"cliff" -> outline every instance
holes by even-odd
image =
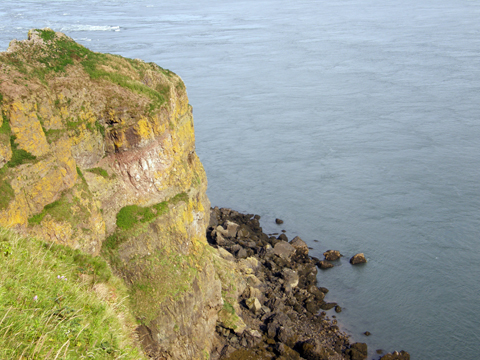
[[[45,29],[29,31],[28,40],[11,42],[7,51],[0,54],[0,226],[9,228],[19,234],[67,246],[95,256],[102,255],[127,285],[133,314],[141,325],[138,330],[148,355],[176,359],[208,358],[218,313],[223,305],[221,277],[235,278],[235,270],[222,273],[228,266],[207,244],[205,235],[209,220],[210,205],[206,193],[207,182],[204,170],[196,154],[192,112],[183,82],[177,75],[155,64],[91,51],[61,33]],[[224,281],[223,294],[237,289]]]

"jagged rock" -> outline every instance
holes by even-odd
[[[224,224],[224,229],[226,226],[226,236],[233,238],[237,236],[237,231],[239,227],[239,225],[233,222],[227,220]]]
[[[277,218],[276,220],[275,218],[275,223],[278,224],[282,224],[285,222],[282,220]]]
[[[273,250],[274,254],[278,256],[282,259],[286,261],[290,261],[291,257],[293,256],[295,252],[295,248],[287,242],[283,241],[281,241],[276,244],[275,245]]]
[[[297,254],[300,255],[307,256],[309,252],[308,246],[300,237],[296,236],[290,243],[295,249]]]
[[[320,269],[326,270],[325,269],[333,268],[334,266],[334,265],[324,260],[320,261],[317,265],[321,268]]]
[[[337,250],[327,250],[327,251],[323,253],[325,260],[332,261],[338,260],[341,256],[340,252]]]
[[[262,307],[261,303],[260,302],[257,298],[253,297],[251,297],[245,301],[247,306],[250,310],[256,314],[258,314],[260,311]]]
[[[350,263],[353,265],[364,263],[368,262],[367,261],[363,253],[359,253],[355,255],[350,259]]]
[[[240,259],[244,259],[248,257],[247,249],[246,251],[243,247],[239,249],[235,254],[236,257]]]
[[[294,270],[286,268],[282,270],[282,277],[284,280],[284,287],[290,291],[297,286],[299,282],[299,278],[298,274]]]

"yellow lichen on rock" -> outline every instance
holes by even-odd
[[[40,123],[36,115],[35,106],[24,104],[18,101],[16,101],[11,104],[10,110],[8,115],[12,132],[16,137],[16,141],[19,145],[19,148],[27,151],[36,156],[40,156],[43,155],[49,151],[49,147]]]
[[[138,317],[151,331],[166,357],[176,359],[201,358],[204,350],[209,350],[218,312],[221,307],[221,285],[215,274],[205,235],[209,220],[210,203],[206,195],[207,179],[202,165],[196,153],[192,111],[182,80],[175,74],[154,64],[90,51],[66,36],[49,30],[33,30],[26,41],[13,41],[8,53],[0,53],[0,66],[8,66],[11,72],[0,72],[0,90],[3,113],[7,122],[0,133],[0,182],[9,197],[0,206],[0,225],[13,227],[18,232],[65,245],[96,255],[101,252],[127,281]],[[133,225],[120,225],[118,215],[126,209],[133,212]],[[175,336],[173,321],[177,321],[183,335]],[[189,348],[188,356],[182,348]]]

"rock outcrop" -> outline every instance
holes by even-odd
[[[201,359],[209,353],[218,312],[222,307],[222,285],[214,265],[222,261],[207,245],[205,236],[210,206],[206,193],[207,182],[204,170],[196,154],[192,112],[183,82],[177,75],[152,63],[92,52],[65,35],[48,29],[30,31],[27,40],[11,42],[7,51],[0,54],[0,226],[8,227],[22,234],[69,246],[94,255],[103,254],[129,287],[133,313],[143,325],[138,329],[149,355],[170,359]]]

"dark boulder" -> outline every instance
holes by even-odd
[[[277,218],[276,220],[275,218],[275,223],[278,224],[282,224],[285,222],[282,220]]]
[[[363,253],[359,253],[355,255],[350,259],[350,263],[353,265],[364,263],[368,262],[367,261]]]
[[[368,349],[366,344],[364,343],[355,343],[350,345],[350,348],[345,351],[345,354],[352,360],[364,360],[367,358],[368,354]]]
[[[295,349],[299,352],[302,357],[307,360],[328,360],[335,356],[339,356],[334,351],[323,346],[318,339],[309,339],[297,345]]]
[[[330,303],[323,302],[320,307],[322,310],[326,310],[327,311],[335,307],[336,305],[337,307],[337,303],[334,302]]]
[[[288,242],[288,237],[284,234],[283,233],[279,235],[277,239],[283,241]]]
[[[329,250],[323,253],[323,254],[326,260],[330,261],[334,261],[339,259],[342,256],[338,250]]]
[[[319,268],[323,270],[327,269],[332,268],[335,266],[327,261],[323,260],[321,261],[317,264]]]

